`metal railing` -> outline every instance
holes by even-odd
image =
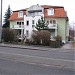
[[[24,25],[12,25],[12,28],[15,29],[23,29],[24,27]]]
[[[57,24],[50,24],[48,25],[49,29],[57,29]]]

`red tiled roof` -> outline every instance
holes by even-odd
[[[46,5],[42,5],[42,6],[44,9],[44,14],[45,18],[63,18],[67,17],[67,15],[64,9],[64,7],[60,6],[52,6]],[[48,16],[47,11],[48,8],[54,8],[54,15],[52,16]]]
[[[25,18],[23,17],[18,17],[18,11],[21,11],[19,10],[15,11],[14,10],[12,14],[9,19],[10,20],[23,20]],[[24,14],[25,16],[26,14],[26,10],[23,10]]]
[[[46,5],[41,5],[41,7],[45,8],[43,9],[52,8],[64,8],[62,6],[58,6]]]
[[[40,6],[44,8],[44,14],[45,18],[67,18],[67,15],[64,9],[64,7],[60,6],[54,6],[46,5],[42,5]],[[21,11],[19,10],[15,10],[17,11],[13,11],[13,13],[9,19],[10,20],[23,20],[24,18],[23,17],[21,18],[18,17],[18,11]],[[48,16],[47,11],[48,8],[54,8],[54,15],[52,16]],[[26,11],[27,7],[26,9],[22,9],[20,10],[24,11],[24,15],[26,15]]]
[[[24,8],[26,9],[22,9],[13,11],[14,12],[23,11],[27,11],[25,10],[29,8]]]

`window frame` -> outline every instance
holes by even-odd
[[[22,25],[24,25],[24,22],[21,22]]]
[[[47,20],[46,23],[48,24],[57,24],[57,21],[55,19],[51,19],[49,20]],[[49,23],[47,22],[49,21]],[[53,22],[54,21],[56,22]]]
[[[54,15],[54,9],[53,8],[49,8],[48,10],[47,8],[47,12],[48,16],[50,16]]]
[[[35,21],[33,19],[32,22],[33,26],[35,23]]]
[[[29,24],[29,20],[27,20],[26,23],[27,27]]]
[[[53,20],[53,24],[56,24],[56,20]]]
[[[18,17],[23,17],[23,11],[19,11],[18,13]]]
[[[26,36],[29,36],[29,30],[26,30]]]

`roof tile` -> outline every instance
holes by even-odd
[[[25,18],[23,17],[18,17],[18,11],[14,11],[10,17],[9,20],[23,20]],[[24,11],[24,15],[26,15],[26,11]]]
[[[67,17],[67,15],[64,9],[64,7],[60,6],[54,6],[46,5],[42,5],[40,6],[44,8],[44,14],[45,18],[63,18]],[[21,17],[19,19],[18,15],[18,11],[21,11],[19,10],[16,11],[15,10],[9,19],[10,20],[23,20],[25,18]],[[54,8],[54,15],[52,16],[48,16],[47,11],[48,8]],[[26,15],[26,9],[22,9],[23,12],[24,10],[24,15]]]

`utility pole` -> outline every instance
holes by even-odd
[[[2,41],[2,0],[0,2],[1,7],[0,5],[0,44]]]

